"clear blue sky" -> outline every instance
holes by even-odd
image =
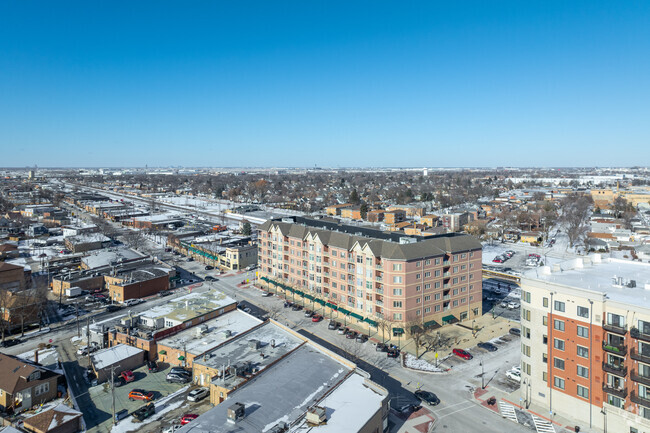
[[[520,1],[294,1],[51,1],[5,0],[0,7],[0,166],[169,166],[501,166],[569,166],[650,165],[650,1]]]

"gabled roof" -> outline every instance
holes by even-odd
[[[59,404],[59,405],[49,410],[40,413],[24,420],[25,426],[30,428],[30,430],[35,430],[47,432],[73,421],[82,416],[82,413],[63,404]]]
[[[14,394],[17,392],[44,382],[54,376],[58,376],[58,374],[50,370],[35,364],[29,361],[6,354],[0,353],[0,370],[3,374],[0,374],[0,389],[10,394]],[[37,370],[41,373],[40,378],[32,381],[28,381],[29,376]]]

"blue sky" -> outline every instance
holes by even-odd
[[[323,1],[66,2],[7,0],[0,7],[0,166],[285,166],[572,166],[649,165],[650,156],[650,2],[570,1]]]

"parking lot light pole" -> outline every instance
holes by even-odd
[[[481,371],[481,388],[484,389],[485,389],[484,376],[484,365],[482,360],[480,361]]]

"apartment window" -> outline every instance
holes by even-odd
[[[426,313],[430,313],[431,309],[430,307],[425,307],[424,312]]]
[[[421,287],[419,284],[417,287],[416,285],[416,290],[417,292],[421,291]]]
[[[440,259],[438,258],[436,259],[435,260],[435,265],[439,265],[440,263]]]
[[[429,278],[431,275],[432,274],[428,271],[424,273],[424,277],[426,278]]]
[[[416,279],[419,279],[417,280],[421,279],[421,274],[419,273],[416,274]]]
[[[441,306],[439,305],[435,305],[435,309],[434,307],[435,312],[440,312],[441,310]]]
[[[400,313],[393,313],[393,320],[398,320],[396,321],[402,320],[402,314]]]
[[[554,304],[554,308],[556,311],[565,312],[565,303],[560,301],[555,301]]]
[[[428,258],[425,262],[425,265],[429,265],[431,264],[431,260],[429,259]]]
[[[543,307],[548,307],[548,303],[549,299],[545,297],[543,299]]]
[[[402,289],[393,289],[393,295],[396,296],[401,296],[402,294]]]
[[[462,253],[461,256],[462,259],[465,259],[467,257],[466,253]]]
[[[402,283],[402,276],[393,276],[393,283]]]
[[[548,361],[548,355],[546,353],[542,353],[542,361],[543,363],[547,363]]]
[[[565,380],[558,377],[554,377],[554,385],[556,388],[564,390],[565,388]]]
[[[577,334],[579,337],[588,338],[589,338],[589,329],[586,327],[578,325],[577,328]]]
[[[522,309],[522,319],[529,321],[530,321],[531,314],[530,310],[524,309]]]
[[[559,350],[564,351],[565,349],[565,344],[564,340],[558,339],[554,339],[554,347]]]
[[[560,331],[564,331],[565,329],[565,325],[564,321],[558,320],[554,320],[554,329]]]
[[[542,380],[545,382],[547,382],[547,373],[548,372],[544,371],[542,373]]]
[[[416,303],[419,303],[417,304],[421,303],[421,298],[417,297],[419,298],[416,298]]]
[[[434,283],[434,288],[438,289],[440,288],[440,284],[442,284],[438,281]]]
[[[393,307],[396,308],[401,308],[402,306],[402,301],[393,301]]]
[[[522,343],[522,354],[526,356],[530,356],[530,346],[527,345]]]
[[[607,324],[623,328],[625,327],[625,321],[623,316],[611,313],[607,313]]]
[[[425,301],[430,301],[431,297],[430,295],[426,295],[424,298]]]
[[[579,306],[577,306],[577,314],[579,317],[588,318],[589,316],[589,309],[585,307]]]
[[[547,315],[543,315],[542,320],[544,326],[547,326],[548,318],[548,316]]]
[[[430,283],[426,283],[424,286],[425,289],[429,289],[431,288],[431,284]]]
[[[531,301],[531,293],[526,291],[522,291],[522,298],[521,298],[523,302],[530,303]]]
[[[581,346],[577,346],[577,356],[585,358],[588,358],[589,356],[589,349],[585,347]]]
[[[434,295],[434,299],[436,300],[440,300],[441,296],[441,294],[439,293],[435,293]]]
[[[589,376],[589,369],[586,367],[578,365],[577,368],[577,375],[584,378],[588,378]]]
[[[402,271],[402,264],[393,264],[392,267],[393,271]]]
[[[577,395],[580,397],[587,399],[589,398],[589,392],[588,388],[585,387],[580,385],[577,385]]]
[[[421,267],[421,261],[417,261],[419,262],[416,262],[416,267]]]
[[[558,369],[564,370],[565,366],[565,361],[562,359],[558,358],[554,358],[554,367]]]
[[[35,395],[38,396],[45,393],[49,392],[49,384],[50,383],[46,382],[35,387]]]
[[[435,277],[439,277],[440,275],[440,270],[438,270],[434,271],[434,273]]]
[[[624,406],[624,400],[611,394],[607,394],[607,403],[611,405],[619,408],[623,408]]]

